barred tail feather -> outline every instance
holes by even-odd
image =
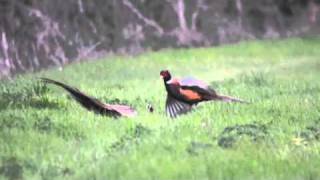
[[[124,116],[129,116],[127,117],[133,116],[136,114],[135,110],[128,106],[124,105],[112,105],[106,104],[93,97],[91,97],[85,94],[79,90],[63,83],[51,79],[45,78],[41,78],[43,82],[48,83],[54,84],[61,87],[70,93],[75,100],[85,108],[88,110],[93,111],[96,113],[109,116],[115,117]]]
[[[216,95],[218,96],[213,99],[214,100],[219,100],[225,102],[236,102],[249,104],[250,102],[237,98],[229,96],[223,95]]]

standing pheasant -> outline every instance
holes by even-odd
[[[132,108],[130,106],[124,105],[113,105],[104,103],[93,97],[91,97],[85,94],[79,90],[63,83],[51,79],[45,78],[41,78],[43,82],[54,84],[63,88],[71,94],[73,98],[85,108],[96,113],[103,115],[114,117],[121,117],[119,116],[131,117],[136,115],[136,111]]]
[[[233,102],[248,103],[246,101],[232,97],[217,94],[215,90],[211,89],[206,83],[200,80],[196,79],[192,77],[188,77],[181,79],[172,78],[170,72],[167,70],[163,70],[159,73],[162,76],[167,93],[166,107],[166,111],[167,115],[173,118],[181,114],[189,112],[192,108],[192,106],[197,104],[200,102],[206,101],[217,100],[227,102]]]

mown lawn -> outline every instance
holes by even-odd
[[[146,53],[137,57],[110,57],[103,60],[86,62],[69,65],[61,70],[55,69],[18,77],[11,81],[1,81],[0,88],[0,179],[105,179],[126,180],[133,179],[142,180],[157,179],[164,180],[241,179],[320,179],[320,37],[311,38],[249,42],[212,48],[173,50]],[[193,112],[173,120],[166,117],[164,110],[166,93],[158,72],[163,69],[169,69],[176,76],[192,75],[209,83],[219,92],[251,101],[250,105],[215,102],[201,104]],[[82,108],[63,90],[52,85],[44,85],[38,81],[37,77],[47,77],[61,81],[76,87],[106,102],[131,104],[139,113],[138,117],[114,119],[97,115]],[[155,110],[152,114],[145,107],[151,103]]]

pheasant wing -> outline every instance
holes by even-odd
[[[192,77],[187,77],[180,80],[179,83],[181,87],[180,93],[184,95],[187,99],[196,101],[199,100],[209,100],[217,96],[217,94],[215,90],[209,87],[209,85],[202,81]]]
[[[190,87],[196,86],[203,89],[208,89],[209,87],[210,86],[206,83],[200,80],[193,77],[189,77],[191,76],[187,77],[186,77],[179,80],[179,83],[181,86]]]
[[[188,112],[192,109],[192,106],[188,104],[178,100],[173,97],[172,97],[169,95],[167,95],[166,106],[166,113],[169,117],[174,118],[178,116],[179,115],[184,114]]]

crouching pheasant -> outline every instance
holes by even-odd
[[[118,117],[122,116],[129,117],[135,116],[137,114],[135,110],[129,106],[125,105],[116,105],[108,104],[104,103],[93,97],[91,97],[85,94],[79,90],[63,83],[51,79],[45,78],[41,78],[43,82],[54,84],[61,87],[70,93],[73,98],[85,108],[98,114],[114,117]]]
[[[162,76],[167,93],[166,108],[166,114],[173,118],[181,114],[189,112],[192,108],[192,106],[197,104],[200,102],[206,101],[217,100],[227,102],[232,102],[249,103],[245,101],[237,98],[217,94],[215,90],[211,89],[206,83],[200,80],[190,77],[188,77],[181,79],[172,78],[170,72],[167,70],[163,70],[159,73]]]

